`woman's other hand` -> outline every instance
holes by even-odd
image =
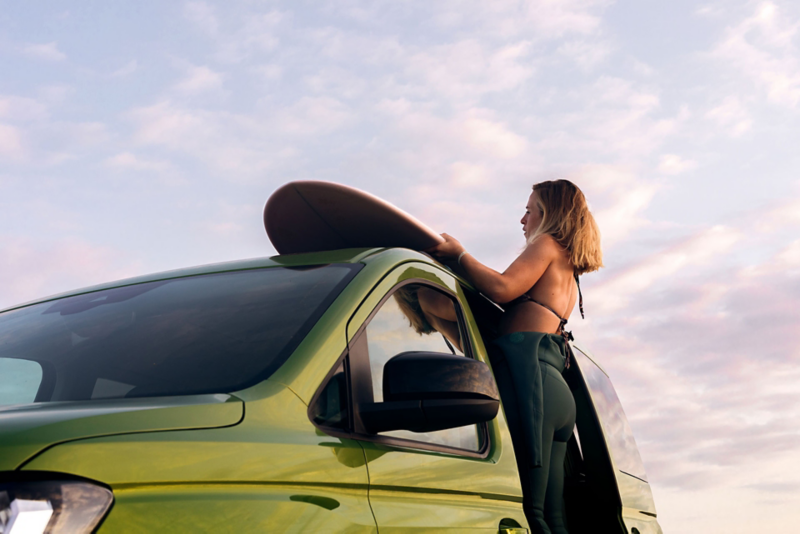
[[[445,242],[424,251],[436,258],[443,261],[458,258],[459,255],[465,250],[463,246],[458,240],[446,233],[442,233],[441,235]]]

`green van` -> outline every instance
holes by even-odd
[[[512,436],[492,373],[488,340],[499,309],[445,267],[418,252],[399,248],[374,248],[287,255],[186,269],[106,284],[14,307],[0,313],[0,534],[118,532],[463,532],[527,532],[521,485]],[[577,429],[568,447],[564,501],[571,533],[661,533],[652,496],[633,436],[608,376],[586,350],[575,344],[576,362],[564,373],[577,401]],[[395,295],[425,286],[449,297],[459,316],[459,344],[438,334],[420,335],[411,327]]]

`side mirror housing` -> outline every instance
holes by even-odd
[[[404,352],[390,359],[384,367],[383,388],[384,403],[359,403],[359,413],[366,429],[372,433],[394,430],[408,430],[416,432],[430,432],[485,422],[496,417],[500,405],[499,394],[491,371],[485,363],[461,356],[449,354],[425,352]]]

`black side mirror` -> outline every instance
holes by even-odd
[[[428,432],[486,422],[496,417],[500,405],[499,394],[491,371],[485,363],[461,356],[440,353],[420,352],[404,352],[390,359],[384,367],[383,386],[384,403],[359,403],[359,413],[366,429],[371,433],[402,429],[417,432]]]

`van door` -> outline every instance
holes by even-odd
[[[378,287],[355,315],[348,330],[353,398],[356,414],[356,438],[361,441],[365,451],[369,478],[369,499],[380,533],[403,532],[438,532],[442,529],[464,532],[526,532],[527,523],[522,507],[522,495],[515,457],[506,423],[501,412],[489,423],[426,433],[395,431],[371,435],[362,428],[358,432],[358,402],[378,402],[382,400],[383,366],[392,356],[407,351],[443,352],[486,361],[486,354],[473,318],[453,277],[426,264],[409,264],[396,269]],[[449,325],[437,323],[435,328],[429,323],[420,323],[419,309],[414,307],[414,300],[421,291],[435,291],[439,304],[452,306],[454,321]]]
[[[641,458],[628,422],[610,379],[585,350],[574,345],[575,363],[565,376],[573,391],[578,409],[576,438],[568,445],[566,497],[571,532],[594,532],[599,523],[605,524],[608,532],[661,534],[662,530],[657,521],[655,505]]]

